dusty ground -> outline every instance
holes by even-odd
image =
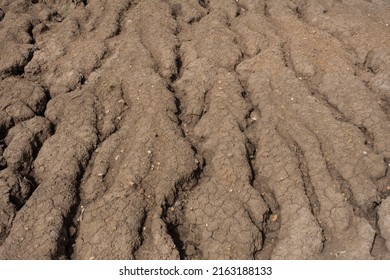
[[[390,259],[390,31],[390,0],[137,0],[0,0],[0,259]]]

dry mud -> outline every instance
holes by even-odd
[[[390,259],[390,254],[390,41],[390,2],[386,0],[126,0],[1,0],[0,6],[0,259]]]

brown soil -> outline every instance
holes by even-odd
[[[390,27],[390,2],[386,0],[110,0],[1,0],[0,5],[0,259],[390,259]]]

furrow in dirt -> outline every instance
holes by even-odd
[[[378,173],[371,173],[369,180],[380,189],[383,182],[388,179],[383,180],[386,176],[388,156],[388,140],[386,136],[389,132],[388,121],[388,115],[383,109],[387,98],[385,92],[386,85],[382,80],[386,75],[386,48],[383,41],[373,42],[367,35],[367,29],[371,28],[378,38],[386,38],[388,31],[381,20],[375,21],[371,16],[380,18],[384,15],[378,6],[374,4],[365,4],[365,15],[361,9],[356,9],[348,3],[336,3],[328,7],[322,6],[316,1],[305,3],[301,9],[304,21],[311,24],[305,33],[295,32],[298,34],[285,33],[291,45],[291,55],[295,69],[302,75],[306,75],[312,90],[316,90],[323,96],[327,96],[327,100],[347,117],[350,122],[360,129],[365,139],[366,148],[362,151],[364,155],[369,155],[370,150],[379,155],[369,160],[376,162],[377,166],[382,168],[377,169]],[[374,200],[363,208],[368,220],[374,227],[375,221],[376,205],[380,204],[382,198],[377,195]],[[322,52],[328,52],[327,58],[338,59],[330,64],[314,55],[310,56],[310,49],[305,50],[306,46],[314,46],[315,53]],[[297,22],[294,30],[304,30],[293,16],[288,27],[289,29],[293,21]],[[305,38],[305,47],[297,38]],[[334,40],[334,46],[330,48],[326,46]],[[357,22],[350,16],[364,19]],[[347,179],[353,187],[356,181]],[[306,66],[302,65],[301,61],[310,62]],[[311,37],[316,37],[315,42],[311,43]],[[324,37],[324,43],[317,44]],[[345,30],[345,26],[349,26],[349,30]],[[368,182],[366,179],[360,183]],[[353,191],[355,196],[359,194]],[[332,25],[329,24],[331,18]],[[330,34],[335,37],[328,36]]]
[[[77,185],[78,178],[88,161],[89,155],[96,141],[93,106],[93,99],[91,95],[75,92],[73,102],[64,105],[64,99],[52,99],[49,103],[45,114],[48,119],[56,124],[56,133],[44,143],[34,163],[34,172],[38,185],[36,189],[24,207],[20,210],[15,218],[11,231],[1,249],[1,255],[5,258],[20,258],[24,259],[47,258],[59,258],[64,257],[64,247],[58,248],[58,244],[62,243],[67,239],[66,222],[76,199]],[[59,115],[61,107],[66,109],[63,114]],[[81,117],[78,112],[84,112]],[[36,250],[39,246],[41,250]]]
[[[316,216],[324,231],[324,249],[320,258],[332,259],[337,258],[346,258],[363,259],[370,258],[370,247],[372,243],[372,230],[376,227],[366,217],[362,212],[358,213],[354,210],[359,207],[352,206],[343,190],[343,186],[344,182],[334,177],[332,173],[323,154],[321,144],[312,133],[301,127],[299,135],[306,135],[306,137],[295,137],[297,142],[302,146],[302,151],[305,155],[306,167],[306,173],[309,177],[315,193],[318,206],[318,210]],[[347,246],[349,250],[343,250]]]
[[[197,185],[201,179],[202,181],[203,171],[206,165],[204,160],[198,152],[196,145],[188,134],[191,133],[188,128],[186,123],[181,120],[181,102],[170,84],[169,88],[171,92],[175,97],[175,102],[177,109],[176,115],[178,119],[178,124],[181,129],[182,136],[189,142],[194,153],[194,161],[197,165],[197,169],[193,171],[190,182],[182,182],[181,185],[177,186],[173,201],[166,205],[163,213],[162,218],[166,223],[168,232],[172,239],[179,253],[180,259],[188,259],[183,240],[179,232],[178,227],[183,222],[182,211],[185,206],[189,194]],[[180,62],[180,56],[175,60]],[[177,73],[180,73],[179,66]],[[173,78],[171,82],[176,81]]]
[[[170,234],[169,222],[163,219],[170,205],[175,204],[175,198],[186,183],[191,184],[194,171],[198,169],[191,146],[184,138],[177,117],[177,99],[167,88],[167,80],[175,73],[176,68],[163,68],[168,72],[163,76],[160,71],[155,72],[155,66],[167,60],[174,65],[176,57],[163,52],[159,55],[152,55],[153,50],[157,52],[155,41],[148,40],[148,36],[162,36],[157,40],[164,43],[167,49],[174,53],[176,46],[170,39],[164,40],[165,33],[139,33],[140,20],[148,19],[149,12],[147,4],[140,3],[126,15],[121,34],[116,37],[121,42],[116,49],[115,59],[108,60],[96,74],[111,72],[116,79],[102,77],[96,80],[103,93],[108,82],[114,85],[120,81],[124,101],[130,107],[122,115],[120,127],[102,143],[97,154],[89,176],[81,188],[83,209],[73,258],[81,259],[96,258],[157,258],[162,259],[179,258],[179,252],[174,241],[176,237]],[[170,8],[166,3],[156,2],[156,26],[166,26],[165,32],[173,34],[171,12]]]
[[[374,151],[385,158],[388,158],[388,134],[390,130],[386,117],[379,104],[380,100],[367,89],[364,83],[359,78],[355,76],[355,65],[360,64],[364,64],[367,55],[367,51],[363,54],[362,62],[357,61],[344,47],[338,40],[318,28],[309,26],[301,22],[293,13],[292,8],[282,1],[277,1],[272,3],[272,8],[275,15],[273,18],[280,28],[284,38],[289,42],[291,55],[295,71],[301,76],[311,79],[310,86],[321,94],[327,97],[327,100],[347,117],[351,123],[359,127],[363,126],[374,136]],[[288,27],[285,20],[278,20],[283,13],[289,16],[289,20]],[[288,29],[294,26],[295,33],[283,32],[283,28]],[[300,38],[303,38],[305,44],[304,46]],[[326,61],[324,57],[330,58]],[[365,103],[365,107],[360,105]],[[324,43],[319,44],[320,40]],[[324,54],[320,56],[316,54]]]
[[[255,119],[255,123],[250,128],[250,132],[254,137],[257,148],[256,157],[254,163],[258,172],[257,177],[261,178],[260,184],[264,184],[275,198],[279,209],[270,216],[268,228],[274,231],[274,239],[267,240],[264,253],[259,255],[264,257],[279,258],[285,258],[283,250],[288,249],[291,257],[296,258],[307,258],[321,251],[322,245],[321,230],[310,210],[310,206],[306,196],[304,187],[298,166],[298,162],[296,162],[293,155],[276,130],[277,124],[269,111],[273,104],[268,104],[267,98],[262,97],[264,88],[258,88],[255,92],[248,82],[248,78],[251,74],[243,69],[242,65],[249,63],[257,56],[261,56],[264,49],[269,43],[267,40],[269,36],[277,37],[276,33],[272,33],[271,29],[267,32],[256,35],[264,39],[257,45],[262,47],[260,53],[255,55],[238,65],[237,70],[240,75],[242,82],[245,86],[251,97],[253,105],[258,107],[261,114],[260,120]],[[266,21],[264,14],[257,13],[252,10],[246,15],[238,19],[237,31],[240,31],[240,24],[250,22],[251,32],[241,33],[245,43],[249,39],[251,35],[267,29],[263,28]],[[297,229],[294,223],[303,223],[307,224],[306,231],[310,236],[305,236],[305,245],[299,243],[300,239],[294,236]],[[272,168],[279,171],[272,175]],[[286,244],[297,244],[297,247],[290,246]],[[276,144],[277,149],[269,148]],[[281,45],[279,45],[281,52],[278,53],[282,55]],[[278,58],[285,59],[283,55]],[[282,65],[286,67],[286,61]]]
[[[66,97],[58,93],[58,98],[53,98],[49,103],[45,115],[57,128],[55,135],[46,142],[34,164],[34,174],[39,185],[24,208],[18,214],[15,219],[13,229],[4,244],[2,253],[5,258],[67,258],[70,251],[69,247],[70,225],[72,218],[72,212],[78,201],[78,182],[88,161],[91,152],[97,141],[95,129],[96,121],[93,95],[87,93],[82,95],[77,89]],[[51,167],[53,161],[61,160],[56,169]],[[10,247],[23,248],[29,245],[29,250],[19,249],[9,249]],[[48,42],[41,37],[36,36],[40,43]],[[53,97],[57,96],[54,91],[49,91]],[[42,250],[35,250],[44,243]],[[51,193],[56,193],[58,197],[51,197]],[[84,114],[78,120],[77,117],[80,113]],[[42,227],[34,227],[35,222]],[[33,67],[37,61],[32,60]],[[40,203],[41,199],[48,203]],[[43,236],[36,240],[35,236]],[[23,251],[25,255],[19,253],[18,251]],[[54,57],[47,56],[49,60]],[[64,91],[75,90],[72,88]],[[21,222],[27,220],[26,224]],[[55,84],[52,89],[56,89]],[[43,232],[47,230],[47,235]],[[47,215],[48,211],[52,214]]]
[[[263,247],[262,230],[265,212],[268,208],[261,196],[252,186],[251,169],[249,164],[247,140],[243,132],[247,124],[246,119],[251,107],[243,97],[240,83],[234,72],[234,68],[243,56],[235,41],[235,35],[228,29],[229,21],[236,16],[238,7],[235,2],[210,1],[210,12],[199,21],[183,29],[179,37],[182,41],[180,52],[183,64],[181,76],[174,85],[182,101],[182,117],[192,130],[200,154],[205,158],[206,164],[201,179],[198,184],[188,196],[188,202],[184,210],[183,223],[179,225],[178,230],[183,241],[188,259],[221,259],[241,258],[250,259]],[[233,237],[240,230],[239,240]],[[197,38],[189,41],[185,38]]]
[[[268,48],[265,48],[255,57],[245,61],[238,65],[237,70],[241,75],[244,84],[247,84],[248,91],[251,95],[254,104],[259,106],[263,118],[267,117],[270,119],[265,121],[268,127],[268,131],[274,131],[273,133],[277,135],[275,127],[277,125],[291,131],[290,135],[299,145],[303,151],[307,149],[308,141],[307,137],[312,134],[312,137],[321,139],[320,143],[323,151],[325,150],[325,154],[320,153],[321,157],[329,161],[329,155],[326,151],[330,146],[337,149],[337,145],[331,143],[331,141],[323,142],[325,138],[330,140],[335,136],[330,136],[330,128],[320,128],[317,123],[311,121],[314,115],[320,114],[322,117],[317,118],[332,123],[336,126],[344,126],[344,124],[336,120],[329,109],[320,103],[315,102],[309,91],[303,82],[297,77],[295,69],[290,70],[288,63],[286,67],[283,51],[284,40],[278,38],[282,33],[278,32],[279,36],[269,31],[266,38],[268,39]],[[337,252],[332,252],[332,243],[336,244],[340,241],[328,241],[337,238],[327,235],[327,233],[333,233],[335,229],[329,229],[330,225],[334,228],[334,224],[330,223],[329,213],[333,206],[329,201],[322,193],[324,189],[323,185],[316,177],[312,170],[317,166],[312,166],[316,161],[308,161],[308,169],[311,181],[320,205],[320,212],[317,219],[325,230],[325,235],[326,241],[321,249],[321,234],[317,234],[318,238],[316,242],[310,243],[316,245],[303,252],[296,252],[298,258],[302,258],[302,254],[322,255],[330,258],[334,258]],[[366,233],[364,240],[359,247],[360,251],[360,255],[355,251],[350,251],[348,258],[352,256],[358,258],[363,258],[370,257],[370,250],[374,235],[374,231],[364,219],[362,220],[357,217],[351,228],[352,232],[355,225],[361,228],[366,228]],[[259,30],[274,30],[269,25],[268,21],[262,19],[262,25],[268,27],[260,27]],[[286,225],[283,230],[283,224],[280,230],[278,243],[281,244],[283,240],[283,232],[290,227]],[[276,199],[279,203],[282,210],[281,218],[284,222],[283,208],[286,207],[286,203],[281,203],[281,198],[276,195]],[[339,138],[354,139],[343,135],[345,131],[332,130],[338,134],[337,139],[339,143]],[[272,254],[275,258],[284,258],[279,253],[277,244]],[[264,65],[271,69],[271,73],[267,73],[259,69],[264,69]],[[383,172],[383,166],[379,159],[378,164],[378,171]],[[339,163],[337,167],[346,172],[345,165]],[[353,191],[355,196],[361,195],[362,189]],[[372,194],[372,199],[376,199],[375,188],[372,182],[373,191]],[[272,9],[274,4],[268,3],[271,18],[272,16]],[[279,247],[279,250],[287,248],[292,251],[287,244]],[[258,155],[267,154],[268,150],[264,150],[263,152],[259,149]],[[268,142],[257,145],[265,147],[269,146]],[[258,14],[258,25],[261,26],[261,18]],[[266,165],[262,168],[271,168],[262,161],[258,161]],[[322,165],[322,170],[327,172],[326,166]],[[353,213],[349,210],[348,215],[354,217]],[[333,157],[333,161],[339,161],[341,160]],[[296,161],[296,156],[292,154],[292,158]],[[370,205],[366,205],[366,211],[368,211]],[[303,152],[309,156],[311,152]],[[276,164],[274,159],[270,165]],[[298,140],[300,135],[305,138]],[[370,181],[369,176],[364,182]],[[314,229],[319,227],[314,223]],[[361,132],[354,129],[356,134]],[[353,175],[354,180],[358,174]],[[272,99],[266,96],[271,96],[272,93]],[[272,67],[270,65],[272,57]],[[268,104],[265,100],[270,100]],[[270,126],[274,122],[274,127]],[[267,139],[265,135],[263,141]],[[342,142],[340,143],[348,143],[348,141]],[[299,216],[303,219],[303,214]],[[302,236],[302,234],[297,234],[297,236]],[[362,238],[357,235],[357,239]],[[300,104],[299,107],[294,104]],[[355,189],[357,185],[355,180]],[[330,153],[334,156],[334,152]],[[365,248],[364,253],[362,248]],[[323,130],[324,134],[320,131]]]

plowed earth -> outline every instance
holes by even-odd
[[[34,0],[1,0],[0,5],[0,259],[390,259],[390,3],[386,0],[147,0],[141,1],[119,0]]]

